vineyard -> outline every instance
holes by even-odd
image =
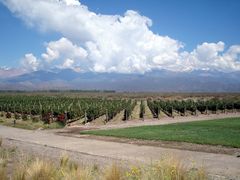
[[[82,120],[83,124],[93,121],[100,117],[104,118],[105,123],[107,123],[113,119],[118,114],[122,111],[122,121],[131,120],[131,116],[133,111],[136,106],[139,106],[138,118],[143,120],[146,115],[146,108],[149,108],[151,113],[151,117],[159,119],[161,114],[171,117],[178,116],[185,116],[190,115],[194,116],[200,114],[208,114],[234,112],[240,111],[240,100],[237,98],[224,98],[196,99],[178,100],[156,99],[152,99],[118,98],[89,98],[55,95],[50,95],[46,96],[42,95],[0,95],[0,116],[8,119],[13,118],[15,124],[17,119],[25,121],[30,120],[34,122],[42,121],[45,123],[50,124],[57,121],[65,124],[79,120]]]
[[[190,99],[186,100],[182,100],[180,101],[175,100],[169,101],[171,100],[152,100],[154,101],[148,100],[147,102],[150,109],[152,113],[155,118],[159,118],[159,113],[160,115],[161,111],[171,117],[174,117],[174,115],[178,115],[185,116],[188,114],[193,115],[215,113],[220,113],[233,112],[240,111],[240,100],[226,99],[220,99],[212,98],[214,99],[206,100],[197,100],[195,101]]]
[[[41,120],[47,123],[50,123],[54,121],[60,121],[64,123],[84,118],[85,122],[90,122],[99,117],[105,115],[107,121],[111,120],[119,112],[124,110],[125,114],[123,120],[128,120],[132,110],[135,105],[135,101],[129,100],[114,100],[95,98],[72,98],[56,96],[0,96],[0,108],[1,116],[6,116],[6,118],[12,118],[25,120],[30,119],[38,121]]]

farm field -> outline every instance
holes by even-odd
[[[212,95],[196,94],[183,94],[181,97],[179,94],[167,95],[161,94],[155,95],[151,94],[139,94],[139,97],[137,96],[115,93],[93,93],[92,96],[86,97],[85,93],[78,93],[80,94],[70,93],[47,93],[44,95],[40,93],[0,93],[0,124],[23,128],[29,129],[48,128],[60,128],[69,125],[77,124],[80,125],[91,125],[123,124],[129,121],[151,119],[160,120],[167,117],[171,118],[186,117],[196,117],[200,115],[213,115],[239,113],[240,111],[240,96],[236,94],[232,94],[225,96],[221,94]]]
[[[174,161],[182,163],[186,167],[184,177],[188,176],[189,169],[192,161],[196,161],[196,167],[201,173],[202,161],[206,167],[203,173],[202,179],[206,179],[205,172],[207,175],[219,175],[233,178],[238,177],[239,169],[239,162],[236,156],[239,152],[240,144],[239,138],[240,130],[240,96],[237,94],[221,95],[223,94],[171,94],[146,94],[92,93],[47,93],[43,94],[38,92],[36,93],[0,93],[0,136],[2,136],[6,144],[16,146],[25,153],[30,154],[46,154],[49,160],[40,159],[41,163],[45,163],[50,164],[49,159],[55,162],[59,161],[61,151],[67,151],[73,158],[78,160],[80,164],[94,164],[98,162],[99,167],[103,167],[102,172],[98,171],[90,175],[93,179],[98,176],[106,179],[105,174],[109,169],[102,164],[124,161],[126,163],[141,164],[142,169],[137,170],[143,174],[146,174],[144,170],[156,168],[148,164],[154,160],[160,160],[168,154],[172,157],[174,157]],[[119,167],[112,170],[119,170],[122,179],[132,179],[126,176],[126,173],[131,173],[131,168]],[[118,137],[135,141],[138,139],[140,144],[126,141],[110,141],[103,138],[108,137]],[[159,145],[152,145],[151,143],[141,144],[141,140],[159,142]],[[61,164],[57,164],[52,166],[55,172],[61,171]],[[80,173],[77,171],[69,171],[68,166],[65,174]],[[24,166],[30,169],[31,164]],[[160,145],[167,141],[168,145]],[[92,135],[99,135],[95,139]],[[209,147],[208,151],[202,150]],[[82,166],[77,166],[80,171]],[[228,164],[229,160],[233,163]]]
[[[170,141],[187,142],[201,144],[219,145],[240,148],[240,118],[229,118],[225,119],[215,120],[192,122],[180,123],[165,125],[145,126],[124,128],[125,129],[111,129],[107,130],[87,131],[81,132],[81,134],[88,134],[102,136],[110,136],[117,137],[138,139],[147,140],[159,140]]]

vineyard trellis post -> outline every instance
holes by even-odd
[[[106,121],[107,123],[109,119],[108,114],[108,110],[106,108]]]
[[[64,111],[64,121],[65,125],[66,125],[68,117],[67,116],[67,111]]]
[[[87,113],[85,109],[84,119],[86,125],[87,122]]]
[[[13,105],[14,118],[13,123],[14,127],[16,124],[16,112],[15,105]]]
[[[195,107],[194,105],[195,111],[195,116],[198,116],[197,109],[196,105]]]
[[[184,116],[186,116],[186,105],[184,105]]]

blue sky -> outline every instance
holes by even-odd
[[[81,4],[86,5],[90,11],[97,13],[111,15],[115,15],[115,14],[123,16],[127,10],[132,10],[137,11],[140,15],[145,16],[152,20],[153,24],[150,28],[152,32],[161,36],[167,36],[184,44],[184,51],[191,52],[199,45],[205,42],[212,43],[224,42],[226,48],[236,44],[236,45],[240,45],[240,20],[240,1],[236,0],[200,0],[196,1],[188,0],[157,0],[125,0],[127,1],[119,0],[110,1],[108,0],[80,0]],[[44,53],[46,48],[43,44],[52,41],[56,41],[66,35],[59,32],[50,31],[41,32],[35,27],[28,27],[22,18],[17,18],[7,7],[0,3],[0,21],[1,25],[0,32],[0,66],[14,67],[18,67],[22,58],[28,53],[34,54],[34,57],[40,58],[42,53]],[[80,44],[83,42],[74,41],[72,35],[69,38],[73,44]],[[0,0],[3,1],[7,2],[9,0]]]

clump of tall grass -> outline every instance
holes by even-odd
[[[57,170],[55,166],[52,162],[45,161],[38,158],[27,164],[19,164],[17,167],[17,168],[14,173],[13,179],[16,180],[23,180],[27,179],[36,180],[45,180],[56,179],[57,175]]]
[[[6,168],[9,155],[8,151],[6,149],[2,148],[2,139],[0,136],[0,179],[3,180],[7,180],[8,176],[7,178]]]
[[[79,167],[75,162],[71,161],[67,155],[63,155],[60,159],[60,162],[57,164],[51,161],[45,160],[38,158],[26,159],[28,160],[21,159],[16,166],[15,169],[13,176],[13,180],[89,180],[94,179],[94,175],[93,171],[89,168]]]
[[[0,179],[3,180],[7,180],[8,176],[7,178],[6,168],[0,165]],[[1,162],[1,158],[0,160]]]
[[[156,180],[154,179],[167,180],[190,180],[188,179],[195,180],[206,180],[207,178],[206,172],[204,168],[195,168],[192,164],[191,168],[184,166],[182,162],[176,158],[170,157],[165,157],[159,161],[152,164],[151,165],[140,168],[135,167],[130,170],[132,171],[127,172],[127,177],[130,179],[151,179]]]
[[[6,160],[2,157],[0,157],[0,179],[2,180],[6,180],[7,179],[6,168]]]
[[[113,164],[105,168],[103,174],[103,179],[108,180],[119,180],[123,179],[124,175],[124,173],[123,168],[119,166],[115,163],[113,163]]]

